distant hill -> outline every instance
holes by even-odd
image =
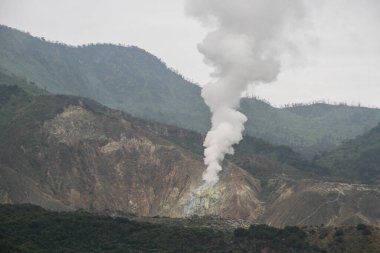
[[[310,158],[317,154],[330,149],[344,141],[355,137],[367,131],[376,125],[380,120],[380,109],[376,109],[343,105],[331,105],[319,103],[279,109],[272,107],[266,103],[251,99],[243,99],[241,106],[242,110],[248,117],[248,121],[246,124],[246,132],[254,136],[258,136],[273,143],[282,144],[289,146]]]
[[[52,43],[8,27],[0,26],[0,71],[22,77],[51,93],[77,95],[91,98],[109,107],[122,110],[135,116],[204,133],[210,128],[210,112],[200,96],[200,88],[196,85],[185,80],[182,76],[168,68],[161,60],[145,51],[136,47],[126,47],[107,44],[90,45],[78,47],[73,47],[58,43]],[[316,154],[331,149],[345,140],[353,138],[376,126],[380,121],[380,110],[342,105],[338,106],[318,104],[279,109],[259,100],[248,98],[244,98],[241,104],[241,110],[247,115],[249,120],[246,125],[246,134],[266,140],[272,143],[290,146],[308,157],[312,157]]]
[[[318,165],[327,169],[331,175],[348,178],[355,180],[361,180],[365,182],[376,183],[380,183],[380,124],[368,132],[352,140],[346,142],[334,150],[323,155],[315,161]]]
[[[179,75],[168,69],[159,59],[145,51],[136,47],[126,47],[111,45],[95,45],[80,47],[70,47],[62,44],[50,43],[13,29],[0,26],[0,68],[18,76],[24,77],[38,86],[52,93],[61,94],[77,95],[91,98],[110,107],[123,110],[133,115],[204,132],[209,126],[209,112],[200,95],[200,88],[185,80]]]

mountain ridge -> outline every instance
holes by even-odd
[[[137,117],[177,126],[202,133],[206,132],[210,126],[210,113],[201,96],[200,87],[187,81],[172,71],[159,59],[143,50],[135,47],[125,47],[106,44],[92,45],[80,47],[71,47],[56,43],[47,42],[11,28],[0,25],[0,69],[16,75],[24,77],[41,88],[53,93],[59,93],[89,97],[112,108],[122,110]],[[243,97],[241,104],[241,111],[248,116],[245,133],[251,136],[258,137],[275,144],[287,145],[309,158],[337,146],[343,141],[353,138],[376,126],[380,120],[380,110],[359,107],[339,106],[331,106],[317,117],[310,117],[308,113],[299,113],[300,107],[296,108],[275,108],[261,101]],[[318,111],[317,105],[301,107],[305,111]]]

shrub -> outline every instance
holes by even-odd
[[[367,236],[372,234],[372,230],[371,232],[370,228],[367,228],[362,231],[362,235],[363,235]]]
[[[267,225],[262,224],[258,225],[254,225],[250,226],[249,231],[249,237],[252,238],[262,240],[273,240],[277,235],[279,231],[279,229],[272,227],[271,227]]]
[[[367,229],[367,225],[363,224],[358,224],[356,227],[356,228],[358,231]]]
[[[344,231],[342,229],[338,229],[338,231],[337,229],[334,235],[336,237],[340,237],[344,236]]]
[[[246,229],[242,228],[238,228],[234,230],[234,233],[235,237],[243,237],[247,236],[248,232]]]

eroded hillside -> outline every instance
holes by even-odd
[[[144,121],[107,108],[87,99],[75,97],[42,95],[32,96],[18,88],[4,86],[10,95],[3,98],[1,112],[2,117],[0,137],[0,199],[2,203],[31,203],[55,210],[76,210],[111,211],[148,216],[184,217],[194,215],[215,215],[226,218],[240,219],[271,224],[275,226],[321,224],[379,223],[380,214],[375,206],[380,200],[380,188],[375,186],[330,182],[300,170],[291,165],[296,163],[282,160],[280,155],[289,151],[262,144],[269,150],[253,148],[254,141],[246,143],[243,153],[237,154],[245,162],[238,166],[231,160],[225,163],[220,182],[212,189],[199,196],[194,196],[193,192],[202,182],[201,177],[204,167],[199,148],[200,135],[181,129]],[[270,173],[256,174],[255,171],[269,171]]]

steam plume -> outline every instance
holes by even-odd
[[[304,15],[305,7],[302,0],[187,0],[186,10],[188,14],[199,19],[205,26],[215,26],[214,30],[208,34],[198,48],[205,58],[205,62],[212,65],[215,69],[214,76],[217,81],[205,85],[202,91],[202,96],[212,112],[212,127],[204,141],[205,150],[204,152],[207,169],[203,176],[206,185],[209,187],[218,182],[218,172],[222,170],[222,162],[226,154],[233,154],[233,145],[240,142],[247,117],[237,110],[242,93],[246,90],[248,85],[257,85],[261,83],[269,83],[275,80],[280,72],[280,53],[292,47],[289,36]]]

